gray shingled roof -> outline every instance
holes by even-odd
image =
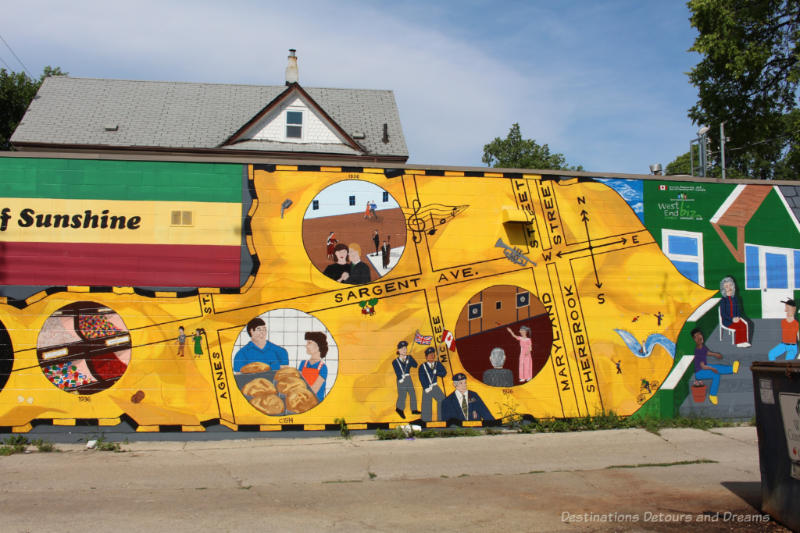
[[[785,199],[789,207],[797,220],[800,220],[800,188],[796,186],[791,186],[779,185],[778,187]]]
[[[246,123],[285,90],[287,86],[262,86],[76,78],[59,76],[46,78],[11,139],[12,144],[34,143],[53,145],[83,145],[92,146],[188,149],[217,149]],[[389,90],[339,89],[302,87],[349,136],[361,132],[366,136],[356,140],[372,156],[409,157],[393,92]],[[237,150],[248,149],[272,151],[280,149],[284,143],[261,143],[252,141],[243,146],[233,145],[224,149]],[[355,153],[340,146],[313,145],[301,150],[324,153]],[[382,143],[384,123],[388,124],[389,143]],[[106,126],[118,125],[118,131],[106,131]],[[298,146],[285,150],[293,152],[302,149]]]

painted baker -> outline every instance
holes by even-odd
[[[397,356],[393,361],[393,368],[396,375],[397,389],[397,394],[396,411],[401,418],[405,418],[405,411],[406,398],[410,395],[410,406],[413,414],[421,414],[417,409],[416,395],[410,372],[411,368],[416,368],[418,365],[414,358],[408,354],[408,342],[404,341],[400,341],[397,346]]]
[[[240,372],[242,368],[249,363],[258,362],[270,365],[272,371],[289,365],[288,351],[282,347],[268,341],[268,333],[266,324],[262,318],[254,317],[246,326],[247,332],[251,340],[235,354],[233,362],[233,368],[234,372]]]
[[[420,384],[422,388],[421,410],[422,414],[422,420],[426,422],[433,421],[432,404],[434,399],[437,405],[436,414],[436,420],[442,421],[442,402],[445,397],[444,393],[439,384],[438,378],[444,378],[447,373],[442,363],[436,360],[435,348],[429,346],[425,351],[426,362],[421,364],[418,371]]]

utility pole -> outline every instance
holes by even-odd
[[[724,130],[724,126],[725,122],[723,120],[720,124],[720,142],[721,154],[720,152],[721,160],[721,174],[723,181],[726,177],[725,152],[725,142],[726,140]]]

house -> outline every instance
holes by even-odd
[[[290,50],[284,86],[265,86],[76,78],[58,76],[46,78],[11,139],[12,146],[21,151],[90,152],[104,154],[182,154],[200,156],[248,157],[261,156],[277,158],[404,163],[409,157],[393,92],[388,90],[305,88],[298,83],[296,50]]]

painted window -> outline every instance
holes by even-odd
[[[171,213],[171,226],[193,226],[193,212],[189,211],[173,210]]]
[[[312,201],[312,210],[318,210],[319,208],[319,200],[316,200],[316,199]]]
[[[800,251],[793,249],[752,245],[745,245],[745,288],[754,290],[763,289],[800,289]]]
[[[382,201],[384,202],[388,202],[389,200],[389,195],[388,191],[383,191],[382,196]]]
[[[482,315],[482,302],[478,302],[469,305],[468,311],[469,315],[468,319],[470,320],[480,318]]]
[[[745,289],[756,289],[760,288],[759,259],[759,254],[758,247],[750,245],[745,245]]]
[[[302,133],[303,113],[300,111],[287,111],[286,116],[286,137],[289,138],[302,139]]]
[[[501,310],[502,308],[502,301],[497,301],[496,304],[496,310]]]
[[[704,285],[702,233],[662,229],[662,250],[681,274],[698,284]]]
[[[356,201],[355,195],[350,195],[348,200],[350,206],[355,206],[355,199]]]
[[[800,287],[800,251],[795,250],[793,254],[794,264],[795,266],[794,271],[794,287],[796,288]]]
[[[516,294],[516,304],[517,308],[525,307],[529,305],[529,292],[521,292]]]

